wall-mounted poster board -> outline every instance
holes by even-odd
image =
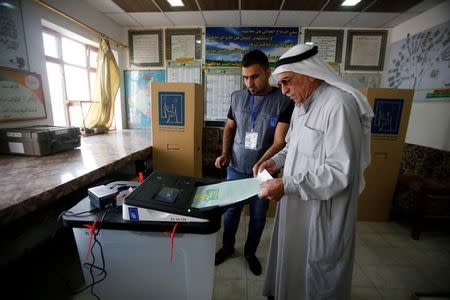
[[[0,70],[0,122],[16,121],[21,120],[46,119],[46,114],[45,105],[41,78],[39,74],[24,71]]]
[[[310,42],[318,46],[318,54],[320,58],[326,62],[336,62],[340,63],[342,56],[342,50],[344,30],[325,30],[305,29],[305,42]]]
[[[143,31],[129,31],[129,65],[148,67],[153,66],[162,66],[163,62],[162,47],[163,49],[162,40],[162,30],[147,30]]]
[[[127,114],[127,128],[132,129],[151,129],[151,118],[152,114],[151,109],[151,105],[152,101],[151,96],[151,82],[165,82],[165,70],[126,70],[124,73],[125,99]]]
[[[26,44],[21,7],[21,1],[17,0],[7,0],[1,1],[0,10],[0,56],[0,66],[16,69],[29,70]]]
[[[201,29],[165,29],[166,45],[166,60],[186,60],[201,59],[202,42],[201,35]]]
[[[189,83],[189,82],[193,83],[202,84],[202,68],[200,59],[195,61],[189,61],[185,62],[175,61],[167,61],[167,82],[182,82]]]
[[[205,54],[206,66],[211,67],[240,67],[243,54],[250,49],[258,49],[264,52],[268,56],[271,67],[279,58],[283,54],[289,49],[298,43],[299,27],[206,27],[205,46]]]
[[[206,73],[206,98],[205,119],[207,126],[223,126],[223,121],[227,119],[227,114],[230,106],[232,93],[243,88],[243,82],[240,68],[209,68]]]
[[[383,71],[384,58],[387,38],[387,30],[373,30],[369,31],[355,30],[349,30],[347,33],[347,44],[345,66],[346,71],[347,70]]]
[[[414,101],[425,101],[450,100],[450,21],[433,27],[414,35],[409,35],[404,39],[391,44],[390,49],[389,62],[387,76],[384,77],[384,83],[386,87],[395,88],[410,88],[415,90],[414,95]]]

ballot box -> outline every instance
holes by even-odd
[[[212,295],[214,279],[214,260],[216,240],[216,233],[220,228],[221,223],[220,214],[212,213],[189,218],[165,218],[169,214],[166,204],[164,211],[149,210],[153,215],[157,215],[154,221],[145,221],[133,219],[129,220],[123,219],[122,207],[126,205],[119,202],[114,206],[101,210],[97,209],[87,196],[62,216],[64,226],[72,228],[82,268],[86,286],[94,283],[94,292],[102,299],[181,299],[192,300],[211,299]],[[96,236],[92,227],[97,220],[95,227],[100,229]],[[94,266],[90,265],[94,261]]]

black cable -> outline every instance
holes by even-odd
[[[101,229],[101,225],[102,225],[105,217],[109,210],[104,211],[98,226],[95,230],[93,236],[94,242],[90,250],[92,257],[92,263],[84,263],[83,266],[85,267],[89,267],[89,272],[91,276],[92,283],[85,287],[73,293],[75,295],[80,293],[90,288],[90,293],[99,300],[100,298],[94,291],[94,286],[99,283],[106,279],[107,273],[105,267],[105,261],[103,249],[101,244],[97,237]],[[94,253],[94,248],[97,243],[100,250],[101,258],[101,268],[95,264],[96,260]],[[100,277],[98,276],[103,276],[99,280],[95,280],[95,277]],[[94,273],[94,270],[101,271],[97,274]]]
[[[62,211],[59,215],[57,219],[56,227],[54,231],[51,235],[49,239],[50,242],[56,241],[55,238],[56,236],[59,232],[62,227],[63,229],[62,222],[62,218],[64,215],[71,216],[75,216],[84,215],[86,216],[93,215],[98,212],[98,208],[95,208],[91,210],[74,213],[72,211],[66,210]],[[71,286],[71,285],[64,274],[60,273],[58,269],[56,271],[63,282],[67,290],[73,295],[76,293]]]
[[[50,240],[53,240],[56,235],[61,227],[62,223],[61,220],[64,215],[71,216],[77,216],[85,214],[88,214],[85,216],[93,215],[97,212],[98,208],[97,208],[90,210],[77,213],[74,213],[68,210],[61,212],[57,219],[57,225],[55,230],[53,234],[51,235]]]

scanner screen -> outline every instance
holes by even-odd
[[[169,203],[174,203],[180,191],[181,190],[169,187],[164,186],[160,191],[157,198],[160,202],[161,201]]]

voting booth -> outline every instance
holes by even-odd
[[[358,220],[367,221],[387,221],[391,208],[401,161],[402,149],[405,140],[406,132],[408,125],[414,90],[404,89],[364,88],[361,91],[367,98],[374,111],[374,118],[372,122],[371,133],[371,162],[365,172],[365,179],[366,185],[358,204]]]
[[[202,133],[204,118],[203,114],[204,110],[203,105],[203,86],[193,83],[157,83],[153,82],[151,87],[152,93],[152,108],[153,166],[154,170],[168,172],[180,175],[202,177]]]
[[[87,196],[62,216],[64,226],[72,228],[76,243],[86,285],[91,285],[94,279],[94,292],[102,299],[166,299],[211,300],[214,282],[214,260],[216,241],[216,232],[220,229],[221,223],[220,213],[215,209],[199,210],[191,209],[194,188],[210,182],[204,180],[158,172],[154,172],[142,183],[138,185],[128,184],[132,187],[136,187],[132,191],[124,190],[126,197],[118,196],[114,206],[104,209],[96,210],[95,202]],[[99,230],[95,237],[92,228],[95,221]],[[127,182],[114,182],[105,186],[112,187],[118,184],[122,185]],[[87,264],[94,263],[96,267],[92,268]]]

